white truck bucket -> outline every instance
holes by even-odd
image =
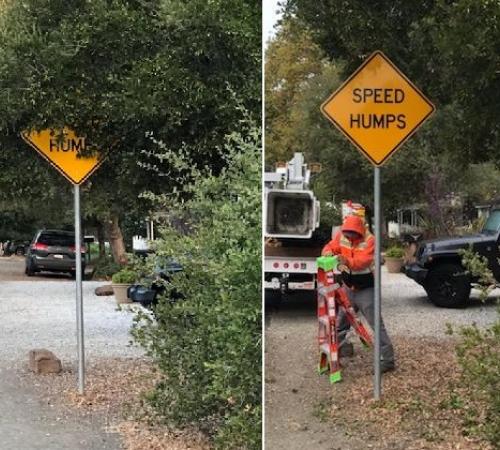
[[[270,189],[266,191],[266,201],[265,222],[266,226],[265,233],[265,237],[278,238],[297,238],[310,239],[314,231],[319,225],[319,203],[316,199],[312,191],[298,190],[288,190]]]

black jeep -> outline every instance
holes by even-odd
[[[461,263],[461,257],[457,251],[471,247],[473,251],[487,258],[491,270],[496,280],[500,282],[500,207],[496,207],[491,210],[490,215],[480,233],[462,237],[444,238],[423,242],[416,251],[416,262],[405,267],[406,275],[416,281],[424,287],[430,300],[437,306],[452,308],[465,307],[469,298],[472,284],[478,282],[466,272]]]
[[[129,287],[127,291],[127,296],[135,302],[139,302],[143,306],[149,309],[154,309],[154,308],[158,302],[158,296],[164,294],[166,290],[165,284],[170,282],[172,276],[179,272],[183,271],[183,267],[177,262],[170,259],[161,259],[154,269],[154,273],[148,277],[143,278],[144,284],[136,284]],[[174,290],[169,293],[169,300],[173,302],[185,298],[182,294]]]

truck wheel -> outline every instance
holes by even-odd
[[[431,302],[437,306],[449,308],[461,308],[465,307],[469,298],[471,289],[471,285],[469,277],[464,273],[464,269],[458,264],[453,264],[440,264],[430,270],[424,285],[426,291]]]
[[[281,303],[282,299],[282,295],[280,291],[279,290],[265,289],[265,305],[266,309],[275,309],[279,307]]]

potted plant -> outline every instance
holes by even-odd
[[[112,284],[113,290],[116,300],[118,304],[126,303],[130,303],[133,301],[128,298],[127,291],[130,286],[135,282],[137,277],[135,272],[129,268],[123,268],[112,276]]]
[[[384,258],[388,273],[400,273],[403,266],[404,260],[404,249],[400,247],[396,246],[392,246],[385,252],[385,256]]]

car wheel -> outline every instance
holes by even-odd
[[[29,277],[31,277],[35,275],[35,272],[31,264],[28,264],[25,269],[25,274]]]
[[[15,254],[18,256],[23,256],[25,253],[23,248],[17,248]]]
[[[458,264],[440,264],[430,270],[424,285],[426,291],[431,302],[437,306],[449,308],[461,308],[465,307],[470,296],[471,286],[470,280],[464,269]]]

